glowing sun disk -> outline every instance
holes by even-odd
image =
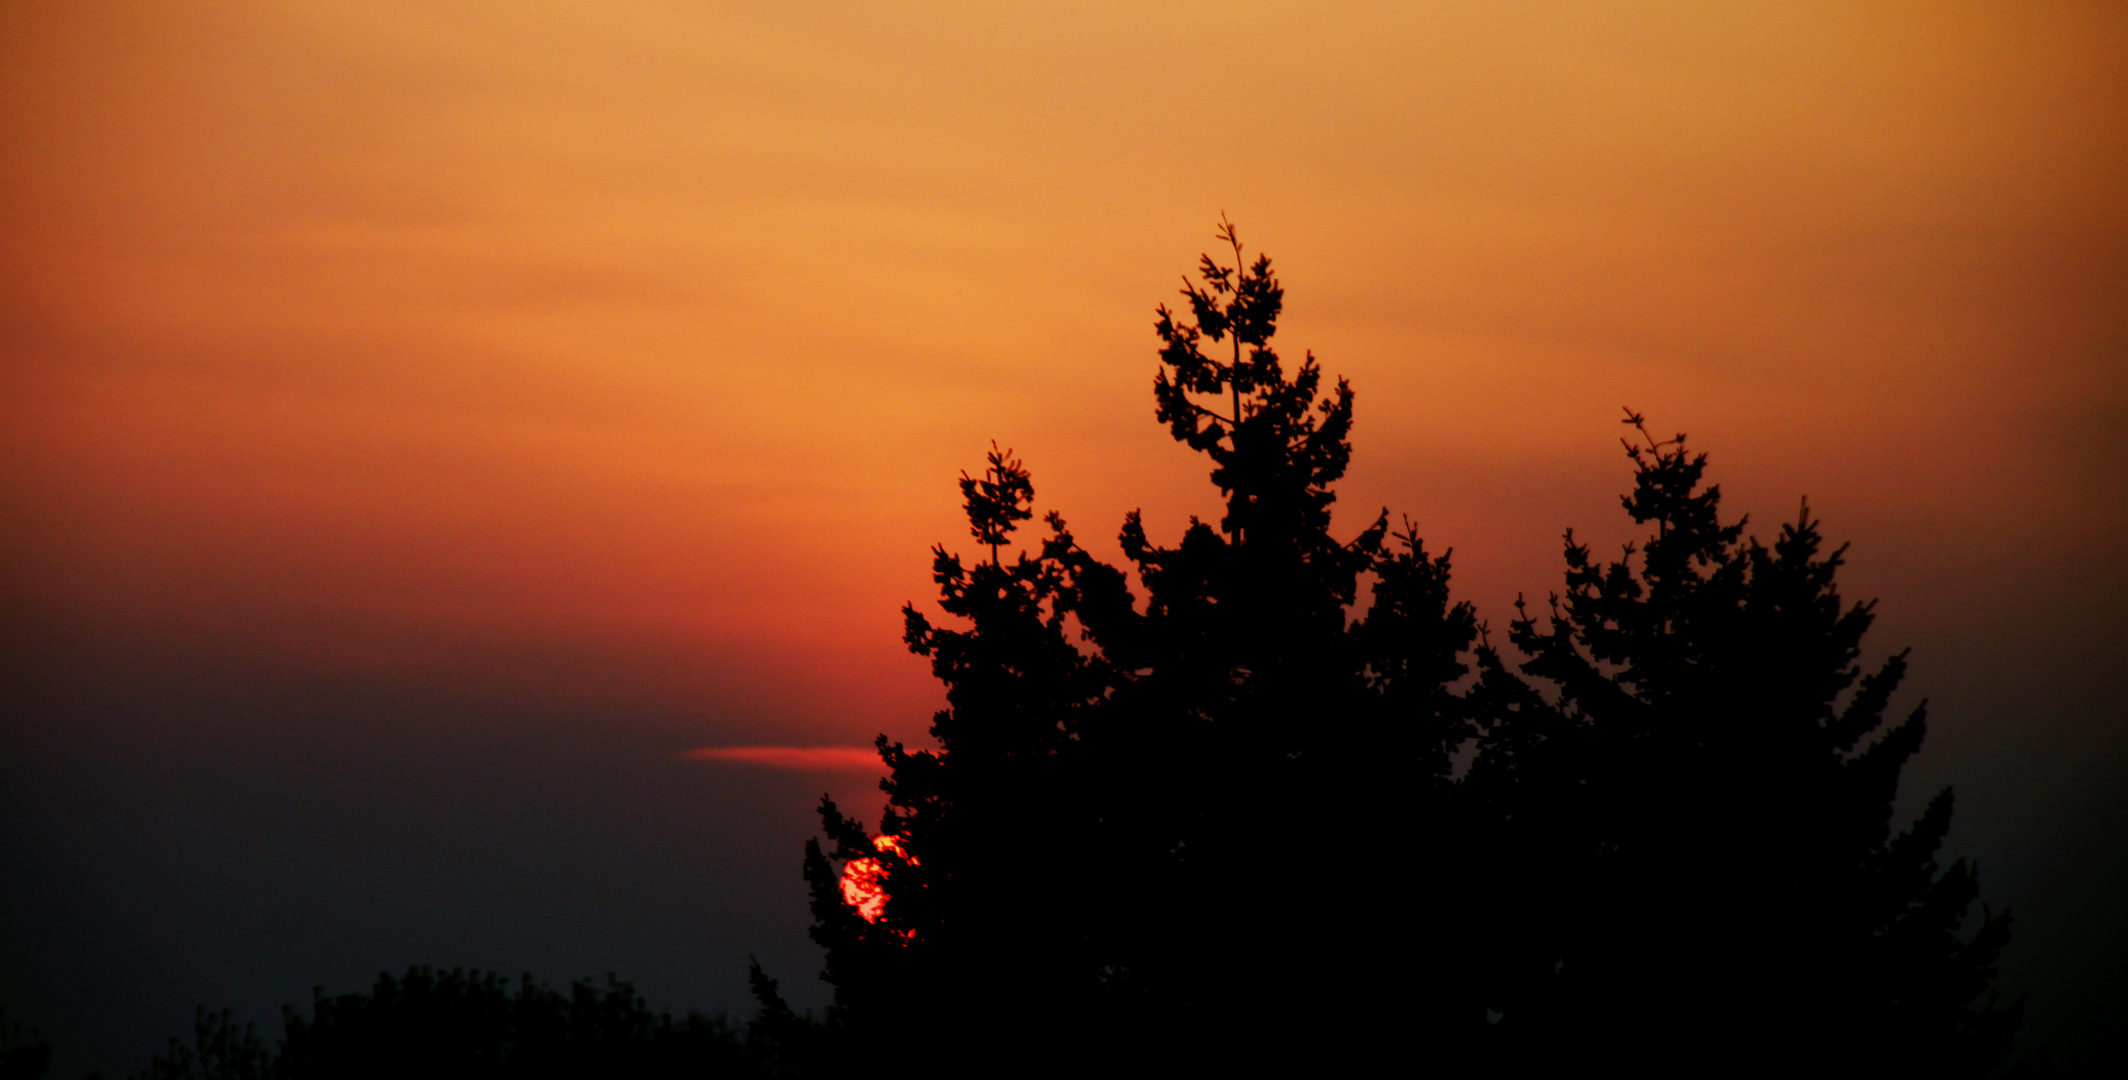
[[[883,913],[887,895],[885,890],[886,866],[877,858],[863,857],[850,860],[843,867],[840,884],[845,902],[857,910],[858,914],[868,922],[876,922]],[[874,849],[893,852],[913,866],[918,860],[908,856],[897,836],[882,835],[873,839]]]

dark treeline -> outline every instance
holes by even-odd
[[[1523,1074],[1989,1076],[2003,1071],[2019,1016],[1992,988],[2009,916],[1978,910],[1974,869],[1938,859],[1953,807],[1945,790],[1911,823],[1893,820],[1900,774],[1926,734],[1924,709],[1892,713],[1905,655],[1861,664],[1872,605],[1843,600],[1835,581],[1844,549],[1827,546],[1806,506],[1764,541],[1725,515],[1705,457],[1628,413],[1626,512],[1646,538],[1605,559],[1567,532],[1563,589],[1493,632],[1450,592],[1450,560],[1384,511],[1338,541],[1331,510],[1351,453],[1354,391],[1271,347],[1284,293],[1270,266],[1222,226],[1232,265],[1205,256],[1182,311],[1158,310],[1157,416],[1206,459],[1226,512],[1161,546],[1133,512],[1120,530],[1125,567],[1096,559],[1054,513],[1038,542],[1014,543],[1035,512],[1030,472],[1006,450],[961,483],[977,557],[933,551],[943,620],[906,608],[907,641],[948,688],[930,752],[879,739],[890,773],[876,830],[822,799],[825,842],[808,841],[804,866],[834,1002],[822,1018],[795,1016],[760,969],[751,974],[761,1013],[748,1025],[653,1015],[624,983],[559,991],[474,974],[416,972],[288,1016],[275,1049],[216,1015],[155,1063],[151,1078],[400,1075],[1027,1075],[1131,1071],[1261,1074]]]
[[[191,1040],[173,1038],[137,1080],[365,1080],[388,1077],[538,1080],[599,1077],[675,1080],[681,1078],[817,1076],[827,1049],[821,1025],[781,1008],[775,985],[755,970],[754,989],[766,1007],[743,1028],[720,1016],[689,1015],[682,1019],[651,1010],[630,984],[609,976],[604,985],[579,980],[563,992],[523,976],[514,983],[494,973],[414,967],[402,977],[382,973],[369,991],[330,996],[318,990],[309,1012],[283,1007],[283,1036],[270,1044],[253,1024],[238,1024],[231,1012],[200,1009]],[[32,1080],[49,1074],[52,1049],[39,1033],[0,1029],[0,1080]]]

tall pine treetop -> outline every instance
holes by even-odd
[[[1215,464],[1210,477],[1230,499],[1222,530],[1236,543],[1263,530],[1266,542],[1292,541],[1327,526],[1332,484],[1342,477],[1349,461],[1353,394],[1343,378],[1327,396],[1320,395],[1321,372],[1312,353],[1307,354],[1298,372],[1289,379],[1270,344],[1283,303],[1283,292],[1267,255],[1245,264],[1243,246],[1233,225],[1223,219],[1216,234],[1233,252],[1234,265],[1223,265],[1208,254],[1201,257],[1198,283],[1185,281],[1183,292],[1191,308],[1188,322],[1161,304],[1155,311],[1162,366],[1155,383],[1156,412],[1177,440],[1207,454]],[[1203,344],[1224,345],[1224,358],[1205,355]],[[1210,405],[1192,395],[1212,397]]]

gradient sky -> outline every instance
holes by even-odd
[[[1958,784],[1957,851],[1980,857],[1989,900],[2020,912],[2008,982],[2033,992],[2032,1021],[2072,1063],[2124,1046],[2128,823],[2123,551],[2128,542],[2128,15],[2104,4],[1061,4],[48,3],[0,8],[0,399],[8,642],[2,993],[59,1029],[82,1062],[129,1070],[203,1000],[255,1015],[408,961],[638,976],[658,1005],[741,1008],[748,952],[816,1003],[796,866],[809,801],[826,785],[874,810],[862,771],[785,769],[803,757],[684,757],[692,747],[864,745],[876,731],[918,739],[939,694],[900,642],[899,604],[928,597],[928,545],[966,546],[953,481],[996,437],[1033,468],[1039,498],[1102,552],[1132,506],[1158,536],[1217,506],[1197,461],[1151,419],[1152,319],[1227,212],[1289,287],[1281,345],[1354,380],[1360,408],[1344,529],[1386,504],[1456,555],[1458,590],[1491,619],[1557,585],[1559,530],[1622,542],[1620,406],[1708,449],[1731,506],[1770,530],[1804,496],[1851,551],[1848,594],[1881,599],[1876,651],[1910,645],[1936,720],[1908,797]]]

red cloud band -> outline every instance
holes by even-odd
[[[690,759],[735,762],[782,769],[803,770],[862,769],[882,772],[884,767],[876,750],[869,747],[809,747],[749,746],[745,747],[706,747],[689,750],[683,755]]]

